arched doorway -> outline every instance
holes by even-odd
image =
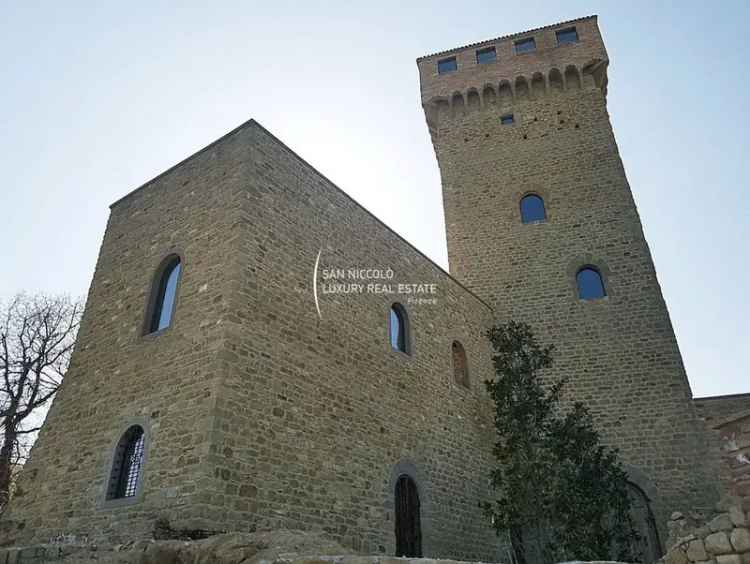
[[[420,502],[416,484],[410,476],[403,474],[397,478],[395,489],[395,523],[396,545],[396,556],[417,557],[422,557],[422,548],[420,514]]]
[[[638,562],[649,564],[657,561],[663,554],[655,519],[648,498],[642,489],[632,482],[627,482],[631,506],[631,515],[634,527],[639,537],[631,549]]]

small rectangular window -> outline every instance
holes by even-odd
[[[560,45],[574,43],[578,42],[578,36],[576,28],[572,26],[572,28],[563,29],[563,30],[556,31],[557,44]]]
[[[457,70],[457,61],[455,56],[450,58],[444,59],[438,61],[438,73],[441,74],[452,72]]]
[[[500,121],[502,125],[509,125],[514,123],[514,118],[513,114],[508,114],[501,116]]]
[[[516,54],[526,53],[535,51],[536,47],[535,40],[532,36],[531,38],[528,38],[519,40],[514,43],[514,49]]]
[[[477,64],[482,64],[494,62],[496,61],[496,50],[494,46],[484,48],[476,51],[476,56]]]

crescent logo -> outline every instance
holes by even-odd
[[[320,319],[322,319],[322,315],[320,310],[318,297],[317,286],[317,276],[319,263],[322,252],[322,247],[318,253],[316,259],[314,267],[313,278],[313,287],[314,299],[317,312]]]

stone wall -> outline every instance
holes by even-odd
[[[743,412],[750,411],[750,392],[743,394],[735,394],[694,398],[693,401],[697,413],[707,424],[711,425],[715,422],[726,419],[738,413]]]
[[[153,180],[113,206],[86,302],[86,308],[69,370],[57,394],[19,480],[4,521],[15,525],[16,543],[39,542],[62,536],[88,537],[93,540],[115,542],[150,537],[156,517],[201,518],[210,504],[199,492],[214,476],[209,457],[220,365],[218,356],[226,339],[222,321],[228,313],[234,259],[232,237],[236,205],[232,202],[246,147],[231,136]],[[141,424],[147,433],[141,495],[124,503],[107,503],[105,494],[116,443],[131,424]],[[171,327],[164,331],[144,336],[146,307],[158,267],[168,254],[180,254],[183,266]]]
[[[722,419],[715,419],[711,427],[718,445],[721,458],[720,473],[723,485],[729,494],[747,500],[746,504],[750,507],[750,410],[746,410]]]
[[[211,459],[219,477],[202,495],[222,502],[212,520],[231,531],[250,523],[263,527],[318,528],[345,545],[362,552],[395,554],[393,491],[397,477],[404,472],[414,478],[419,489],[424,554],[429,556],[496,559],[497,540],[477,504],[486,499],[493,426],[483,380],[492,377],[490,345],[483,333],[493,320],[489,307],[458,284],[259,126],[248,131],[253,149],[248,158],[249,174],[243,187],[239,211],[236,254],[241,270],[231,297],[234,314],[224,321],[227,335]],[[393,283],[437,285],[437,304],[415,304],[404,294],[328,294],[318,285],[319,316],[311,286],[317,258],[318,273],[353,268],[393,271]],[[388,340],[388,308],[396,300],[406,308],[410,335],[409,354],[393,351]],[[469,389],[454,381],[451,344],[455,339],[462,343],[468,357]]]
[[[685,515],[679,512],[674,512],[668,524],[670,536],[668,543],[669,550],[665,557],[665,564],[686,564],[690,563],[711,564],[750,564],[750,513],[746,513],[740,502],[736,500],[730,503],[717,505],[718,512],[711,519],[706,519],[700,514]]]
[[[586,18],[429,56],[419,60],[423,104],[441,172],[451,273],[494,307],[498,321],[513,319],[529,322],[543,341],[556,344],[555,364],[548,377],[569,377],[566,399],[583,401],[592,411],[605,442],[619,448],[633,482],[648,496],[658,523],[665,523],[672,510],[711,506],[717,497],[706,437],[692,404],[690,386],[607,112],[607,55],[594,18]],[[589,301],[578,298],[576,276],[579,267],[595,266],[602,274],[607,297]],[[531,192],[545,200],[545,220],[522,224],[519,200]],[[516,38],[535,36],[538,49],[533,53],[514,55],[511,45]],[[573,25],[578,29],[579,43],[557,46],[554,31]],[[475,50],[491,44],[497,47],[497,62],[477,65]],[[456,55],[459,67],[455,72],[437,74],[437,60]],[[500,117],[513,115],[513,123],[504,124]]]

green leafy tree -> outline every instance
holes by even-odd
[[[543,382],[540,374],[553,363],[553,346],[540,346],[528,325],[511,321],[491,329],[488,334],[494,349],[495,379],[485,383],[495,405],[495,423],[497,435],[494,451],[497,462],[491,474],[496,499],[484,505],[498,534],[509,533],[515,557],[519,564],[568,560],[604,560],[614,558],[633,561],[632,549],[637,539],[631,519],[626,474],[619,461],[617,451],[601,445],[590,414],[583,404],[576,403],[566,410],[560,406],[560,397],[565,381]]]

